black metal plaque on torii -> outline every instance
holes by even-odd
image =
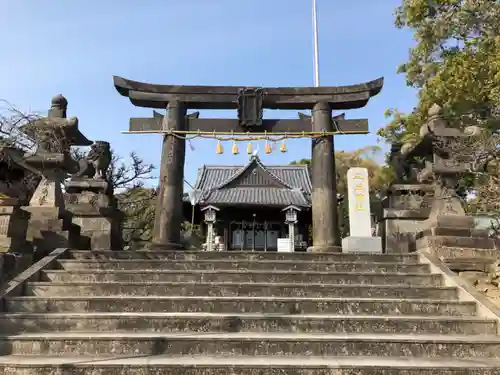
[[[238,107],[238,115],[239,125],[245,128],[260,126],[263,124],[263,88],[243,88],[239,90],[237,99]]]

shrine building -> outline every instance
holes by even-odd
[[[258,156],[251,156],[246,166],[222,165],[205,165],[199,168],[194,190],[198,195],[193,211],[189,194],[184,194],[183,201],[185,219],[191,221],[191,215],[194,214],[194,223],[200,225],[203,234],[207,234],[207,224],[213,220],[214,235],[222,237],[224,249],[231,250],[277,251],[278,238],[287,238],[291,229],[294,233],[296,251],[305,251],[310,244],[309,232],[312,221],[311,206],[312,186],[309,168],[305,165],[264,165]]]

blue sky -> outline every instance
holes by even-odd
[[[0,64],[0,96],[24,110],[47,111],[51,97],[61,92],[69,101],[68,115],[79,117],[81,130],[89,139],[110,141],[120,156],[135,151],[147,161],[160,166],[161,135],[124,135],[119,132],[127,129],[129,117],[146,117],[152,115],[152,110],[134,107],[126,98],[120,96],[113,87],[112,76],[117,75],[134,80],[166,84],[277,86],[313,86],[311,0],[150,0],[141,2],[129,0],[70,0],[0,0],[0,33],[3,37]],[[347,112],[347,118],[369,118],[371,135],[335,136],[336,150],[350,150],[377,143],[376,130],[385,123],[384,112],[387,108],[397,107],[406,111],[411,110],[416,102],[415,92],[406,86],[404,76],[396,74],[397,65],[406,60],[413,41],[411,32],[398,30],[393,26],[393,11],[401,0],[317,0],[319,16],[320,62],[321,86],[354,84],[385,76],[384,90],[364,108]],[[226,142],[224,155],[216,155],[214,141],[194,140],[194,152],[187,148],[185,175],[189,182],[194,183],[197,168],[203,164],[244,164],[248,157],[245,152],[235,156],[230,153],[231,144]],[[265,164],[279,164],[310,156],[309,140],[289,141],[287,153],[264,154],[262,145],[260,155]],[[203,117],[235,117],[234,111],[203,111]],[[272,117],[293,118],[297,116],[293,110],[267,114]],[[245,151],[247,145],[241,144],[240,151]]]

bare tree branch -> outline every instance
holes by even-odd
[[[130,163],[125,163],[122,157],[120,157],[113,152],[113,156],[111,161],[109,179],[115,189],[129,189],[143,186],[145,180],[150,180],[156,178],[150,174],[156,168],[151,164],[146,164],[143,159],[133,152],[129,154],[130,159]]]

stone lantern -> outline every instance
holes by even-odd
[[[79,130],[77,117],[67,118],[67,109],[68,101],[61,95],[57,95],[52,100],[51,106],[47,117],[39,118],[21,127],[20,130],[30,138],[34,140],[37,146],[35,152],[24,153],[23,160],[28,167],[37,171],[42,178],[31,198],[29,206],[22,208],[30,213],[27,238],[34,245],[39,257],[44,256],[55,248],[79,246],[80,228],[71,222],[71,215],[65,208],[65,202],[62,188],[63,183],[75,162],[70,155],[70,147],[75,146],[88,146],[92,144]]]
[[[206,250],[209,251],[213,251],[214,237],[214,233],[213,228],[214,224],[216,221],[216,214],[219,210],[218,208],[210,205],[201,209],[202,212],[204,212],[204,217],[206,225],[207,223],[206,245],[207,245]]]
[[[294,252],[295,250],[295,225],[297,224],[298,220],[298,214],[301,210],[301,209],[293,205],[291,205],[286,207],[286,208],[281,211],[285,211],[285,223],[288,224],[289,230],[290,248],[290,252]]]
[[[39,148],[33,153],[27,153],[24,158],[26,164],[39,171],[43,177],[31,199],[30,206],[35,207],[56,207],[64,210],[64,200],[62,190],[62,184],[74,162],[69,155],[71,146],[89,146],[93,143],[85,137],[78,129],[78,118],[74,117],[67,119],[66,114],[68,102],[62,95],[57,95],[52,100],[51,108],[47,117],[41,118],[21,127],[21,131],[36,142]]]

